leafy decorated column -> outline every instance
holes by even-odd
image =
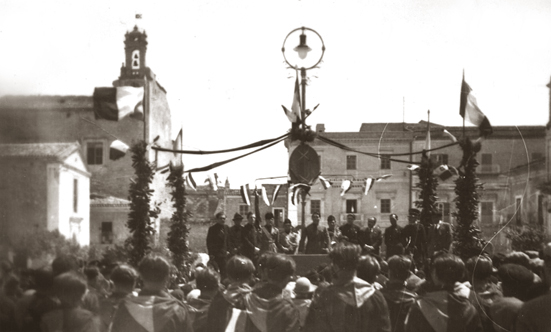
[[[180,167],[171,167],[170,175],[167,180],[168,184],[168,187],[172,189],[171,192],[174,211],[171,218],[170,231],[168,234],[167,242],[168,248],[172,253],[172,259],[173,263],[182,274],[184,271],[184,263],[189,253],[188,241],[189,227],[187,224],[187,219],[189,212],[185,209],[186,205],[186,195],[185,184],[183,176],[183,166]]]
[[[143,257],[151,251],[151,238],[155,231],[153,224],[161,210],[158,207],[150,208],[151,198],[154,190],[149,188],[154,176],[154,165],[148,161],[146,156],[147,148],[147,144],[143,141],[139,141],[130,148],[132,155],[132,165],[135,171],[135,176],[131,181],[129,192],[129,199],[131,200],[129,218],[127,226],[131,234],[126,243],[130,250],[130,263],[136,267]]]
[[[456,211],[454,215],[456,219],[456,224],[454,228],[454,237],[453,252],[464,260],[475,255],[479,255],[486,244],[486,241],[480,237],[481,230],[476,226],[475,222],[478,218],[479,192],[483,187],[478,181],[476,174],[476,168],[479,164],[476,158],[476,154],[481,150],[481,146],[480,142],[472,142],[469,138],[465,138],[460,141],[460,146],[463,151],[463,155],[459,169],[459,176],[455,182],[456,186],[455,190],[456,196],[455,200],[456,206]]]

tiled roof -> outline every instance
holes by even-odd
[[[70,143],[39,143],[17,144],[0,144],[0,157],[21,157],[44,158],[57,158],[61,160],[64,159],[74,152],[80,149],[80,145],[77,141]]]
[[[70,108],[93,108],[93,96],[81,96],[69,95],[65,96],[55,95],[56,96],[48,95],[8,95],[6,96],[0,97],[0,108],[19,108],[23,109],[28,108],[53,108],[57,109]]]
[[[99,207],[104,206],[129,206],[131,202],[125,199],[115,197],[111,196],[106,196],[95,194],[91,194],[90,197],[90,205],[93,206]]]

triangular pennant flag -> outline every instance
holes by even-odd
[[[387,174],[376,178],[377,183],[378,182],[385,179],[389,178],[393,175],[389,174]]]
[[[272,205],[274,205],[274,203],[276,200],[278,195],[281,188],[281,185],[277,185],[275,189],[274,190],[272,197]]]
[[[324,189],[327,189],[331,187],[332,183],[323,177],[321,176],[319,176],[319,179]]]
[[[287,109],[286,107],[282,105],[282,107],[284,111],[285,114],[289,120],[289,121],[293,123],[297,121],[297,115]]]
[[[454,143],[457,142],[457,138],[447,130],[445,129],[443,129],[443,133],[451,139]]]
[[[373,186],[374,182],[375,182],[373,178],[369,177],[366,179],[364,191],[364,195],[367,195],[370,190]]]
[[[408,170],[413,171],[414,171],[420,168],[420,166],[419,165],[415,165],[411,164],[412,165],[408,165],[407,168]]]
[[[192,176],[192,173],[189,173],[187,177],[186,175],[186,181],[187,185],[193,189],[193,190],[197,191],[196,187],[196,183]]]
[[[480,136],[485,137],[492,134],[493,130],[491,125],[487,117],[482,113],[477,104],[477,100],[473,93],[471,88],[465,80],[463,75],[461,90],[460,101],[460,115],[466,120],[474,125],[479,126]]]
[[[452,166],[446,165],[440,165],[440,166],[436,168],[433,172],[436,176],[438,176],[440,180],[445,181],[455,175],[458,175],[458,172],[456,168]]]
[[[144,87],[136,87],[124,86],[122,87],[95,88],[93,97],[94,105],[94,110],[96,119],[103,119],[115,121],[119,121],[126,116],[133,115],[132,117],[140,117],[133,113],[141,111],[141,116],[143,119],[143,109]]]
[[[245,185],[240,186],[240,193],[244,203],[250,206],[251,202],[250,203],[249,189],[249,185],[247,184]]]
[[[270,202],[267,196],[267,192],[265,187],[263,186],[261,186],[260,189],[262,198],[264,202],[267,206],[270,206]]]
[[[340,196],[344,196],[344,194],[348,192],[351,188],[351,184],[352,184],[350,180],[343,180],[341,186],[341,191],[342,189]]]
[[[129,148],[129,146],[119,140],[114,140],[110,145],[110,153],[109,158],[112,160],[116,160],[121,158],[125,156]]]
[[[299,121],[301,118],[301,104],[300,93],[298,77],[298,70],[297,72],[293,97],[293,101],[292,103],[291,110],[295,115]]]

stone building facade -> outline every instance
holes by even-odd
[[[109,155],[110,144],[117,139],[130,146],[140,140],[156,144],[162,147],[172,147],[171,116],[164,87],[158,82],[154,73],[146,64],[147,38],[146,32],[136,27],[125,34],[125,61],[121,68],[120,76],[112,83],[114,87],[128,86],[145,88],[143,102],[144,116],[142,120],[130,117],[126,117],[118,121],[111,121],[95,117],[93,96],[5,96],[0,98],[0,144],[13,143],[40,143],[79,142],[84,163],[91,174],[89,193],[101,198],[123,200],[127,199],[130,180],[134,175],[130,153],[117,160],[110,160]],[[112,211],[112,206],[105,206],[104,212],[97,212],[103,208],[102,203],[94,206],[90,226],[93,232],[90,243],[102,243],[102,238],[96,234],[96,230],[111,219],[118,219],[125,213],[118,211]],[[162,218],[170,217],[172,211],[169,193],[165,186],[166,176],[157,174],[153,181],[154,195],[151,202],[161,202]],[[158,153],[148,148],[149,160],[160,166],[167,165],[173,154]],[[114,212],[113,218],[105,215]],[[90,87],[91,92],[95,89]]]
[[[418,180],[407,167],[409,162],[420,162],[421,154],[405,155],[421,151],[426,147],[427,123],[422,121],[418,123],[363,123],[358,132],[326,132],[324,124],[317,124],[316,129],[318,134],[356,150],[377,154],[405,154],[393,158],[405,161],[402,163],[373,157],[340,149],[317,139],[310,144],[320,156],[321,175],[333,183],[331,188],[325,190],[319,181],[312,187],[306,205],[306,215],[320,211],[323,224],[329,215],[334,215],[340,224],[345,223],[347,213],[356,214],[356,223],[363,227],[367,226],[367,218],[376,217],[381,228],[389,227],[389,213],[397,213],[401,225],[407,224],[407,211],[419,197],[419,191],[415,186]],[[519,225],[537,222],[551,234],[551,225],[547,210],[547,197],[539,188],[549,178],[547,147],[548,132],[544,126],[496,126],[492,135],[482,141],[482,148],[476,157],[480,164],[477,169],[479,180],[484,186],[480,200],[478,221],[485,238],[491,241],[498,250],[505,250],[509,245],[501,229],[506,225]],[[431,123],[431,149],[441,147],[452,142],[449,136],[443,133],[444,128],[459,139],[464,135],[474,140],[478,139],[478,129],[473,127],[445,127]],[[456,176],[439,183],[437,190],[438,206],[444,221],[453,222]],[[462,152],[458,144],[431,152],[431,158],[436,163],[459,167]],[[364,182],[367,177],[378,178],[384,175],[391,176],[375,183],[366,196],[364,190]],[[352,188],[342,196],[340,186],[344,180],[352,180]],[[289,156],[298,144],[287,142]],[[300,220],[301,208],[297,207],[297,219]]]

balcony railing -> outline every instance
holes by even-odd
[[[484,165],[483,163],[483,165],[479,165],[478,172],[481,174],[491,174],[500,173],[500,165],[498,164],[488,164]]]
[[[354,213],[355,219],[357,221],[364,221],[364,214]],[[350,213],[341,213],[340,216],[340,222],[346,222],[347,220],[347,215]]]

